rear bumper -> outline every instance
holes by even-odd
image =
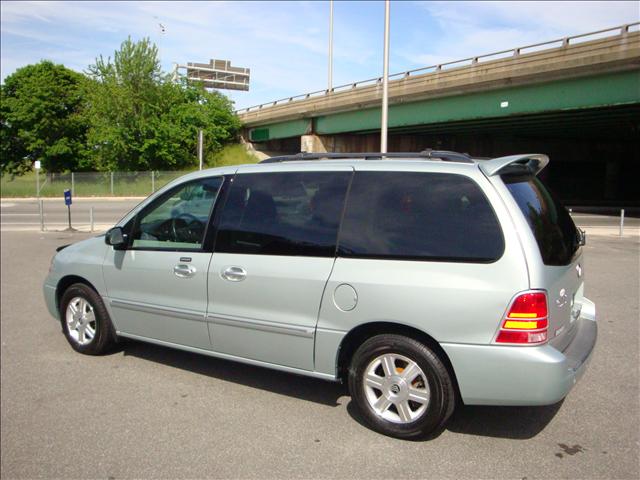
[[[597,327],[594,304],[585,298],[581,315],[577,321],[577,332],[573,340],[562,352],[547,344],[539,347],[521,347],[490,345],[441,344],[448,355],[456,375],[463,401],[469,405],[513,405],[529,406],[554,404],[564,398],[584,373],[595,346],[597,335]]]

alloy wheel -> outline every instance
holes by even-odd
[[[366,398],[371,409],[380,417],[394,423],[404,424],[414,422],[425,413],[429,404],[430,396],[429,386],[426,375],[416,362],[404,356],[397,354],[388,353],[375,358],[365,369],[363,382]]]
[[[93,306],[85,299],[81,297],[73,297],[67,305],[66,314],[66,321],[69,335],[73,341],[80,345],[87,345],[94,339],[97,327],[95,314]]]

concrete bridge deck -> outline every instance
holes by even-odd
[[[559,83],[553,88],[551,103],[557,100],[559,109],[640,103],[640,92],[633,85],[638,85],[640,66],[640,32],[637,23],[612,29],[504,51],[395,75],[389,84],[390,128],[430,123],[430,119],[419,115],[411,115],[398,119],[399,106],[435,99],[493,92],[514,88]],[[237,112],[244,125],[249,129],[249,140],[257,142],[303,135],[308,133],[331,134],[375,128],[371,121],[354,123],[355,118],[338,114],[358,111],[359,119],[365,111],[377,117],[383,89],[379,78],[335,88],[331,91],[320,91],[241,110]],[[478,114],[472,102],[464,105],[465,114],[455,120],[495,115],[502,116],[521,112],[523,105],[505,104],[492,98],[492,111]],[[587,90],[595,99],[588,104],[564,105],[561,98],[570,89]],[[575,82],[568,86],[562,82],[596,77],[600,82]],[[339,125],[326,126],[327,118],[343,116]],[[536,90],[529,90],[525,102],[536,104]],[[599,84],[611,87],[598,94]],[[311,123],[310,119],[317,119],[319,129]],[[543,105],[548,112],[552,105]],[[614,85],[606,78],[614,78]],[[529,108],[531,114],[538,110]]]

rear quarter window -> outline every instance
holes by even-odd
[[[502,179],[525,218],[536,240],[544,263],[551,266],[560,266],[569,264],[578,248],[577,229],[567,210],[544,184],[536,177],[517,177],[503,176]]]
[[[455,174],[407,172],[356,172],[349,195],[339,241],[338,254],[346,257],[402,259],[466,262],[491,262],[500,258],[504,250],[504,241],[500,225],[488,200],[478,185],[468,177]]]

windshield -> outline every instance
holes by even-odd
[[[577,231],[574,223],[567,210],[537,177],[518,177],[502,176],[503,180],[525,217],[536,239],[543,260],[546,265],[566,265],[570,263],[579,246]]]

